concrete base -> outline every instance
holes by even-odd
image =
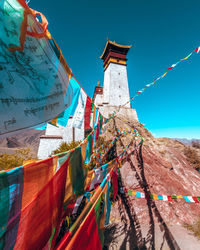
[[[124,116],[130,119],[138,121],[137,113],[135,109],[125,107],[121,107],[119,111],[116,115],[119,116],[123,115]],[[114,111],[118,111],[119,107],[115,106],[107,105],[105,106],[100,106],[99,109],[102,114],[105,118],[110,118],[108,117],[114,113]]]

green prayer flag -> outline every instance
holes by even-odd
[[[80,146],[76,148],[75,149],[71,154],[69,160],[69,169],[70,179],[72,184],[73,190],[73,194],[76,194],[76,197],[84,192],[84,184],[86,176],[86,170],[84,167],[83,161],[82,159],[81,148]]]

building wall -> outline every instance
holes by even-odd
[[[119,106],[125,104],[130,98],[129,91],[127,74],[127,70],[126,65],[122,65],[111,63],[110,63],[104,73],[103,97],[103,101],[107,103],[112,106]],[[130,103],[129,103],[125,106],[130,109]]]
[[[107,105],[108,106],[104,106],[102,110],[102,113],[105,118],[109,118],[110,115],[114,113],[114,111],[120,111],[118,112],[117,112],[117,116],[121,116],[125,117],[124,116],[132,120],[136,120],[138,121],[137,113],[135,109],[129,108],[124,107],[119,109],[119,108],[119,107]]]
[[[62,142],[64,140],[60,139],[56,139],[44,138],[40,138],[40,141],[38,151],[38,156],[37,154],[38,159],[45,159],[49,157],[55,149],[57,149]]]
[[[103,90],[103,103],[109,103],[110,99],[110,73],[111,75],[110,68],[111,70],[110,66],[111,65],[109,65],[104,73],[104,77]]]
[[[59,147],[59,146],[62,142],[66,142],[69,143],[73,141],[73,129],[71,125],[72,123],[72,119],[70,118],[66,127],[59,126],[57,127],[50,124],[47,124],[47,129],[46,127],[45,135],[50,136],[60,136],[63,138],[61,139],[47,138],[41,137],[40,140],[38,151],[38,158],[40,159],[44,159],[50,156],[52,152],[53,151]],[[84,139],[84,121],[81,128],[82,129],[74,128],[75,137],[75,141],[80,141]]]
[[[101,105],[103,102],[103,95],[101,94],[96,94],[94,102],[95,106]]]

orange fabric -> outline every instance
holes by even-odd
[[[69,171],[69,167],[68,169],[67,178],[65,188],[65,195],[64,202],[67,204],[69,204],[71,200],[72,200],[76,197],[73,196],[73,191],[72,184],[70,178]]]
[[[85,185],[84,186],[85,190],[89,190],[88,189],[91,183],[93,178],[94,178],[94,170],[92,170],[88,172],[87,175],[85,182]]]
[[[12,52],[13,51],[22,51],[24,50],[24,46],[27,30],[27,15],[30,14],[30,10],[28,8],[24,10],[23,15],[24,18],[21,25],[20,36],[20,46],[16,47],[11,47],[7,49]]]
[[[22,205],[22,209],[26,206],[32,201],[34,196],[40,191],[53,176],[55,174],[58,158],[57,156],[49,158],[48,159],[28,164],[24,166],[24,185],[23,190]]]
[[[42,22],[42,24],[40,24],[43,30],[43,32],[39,33],[35,32],[31,32],[27,30],[27,35],[38,38],[41,38],[45,36],[47,31],[48,23],[48,22],[45,16],[41,13],[32,9],[30,9],[34,17],[36,18],[36,15],[40,15]]]
[[[65,162],[51,179],[47,183],[35,196],[33,200],[23,209],[21,211],[20,221],[18,229],[16,243],[14,249],[41,249],[45,247],[48,243],[52,235],[54,236],[52,242],[51,246],[53,247],[55,243],[55,239],[57,235],[61,221],[62,210],[65,191],[65,186],[67,171],[68,162]]]
[[[85,161],[86,152],[87,144],[88,140],[87,139],[84,141],[85,142],[80,145],[81,147],[81,151],[83,162]]]

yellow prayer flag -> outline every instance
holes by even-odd
[[[153,194],[153,198],[154,200],[158,200],[158,195]]]

